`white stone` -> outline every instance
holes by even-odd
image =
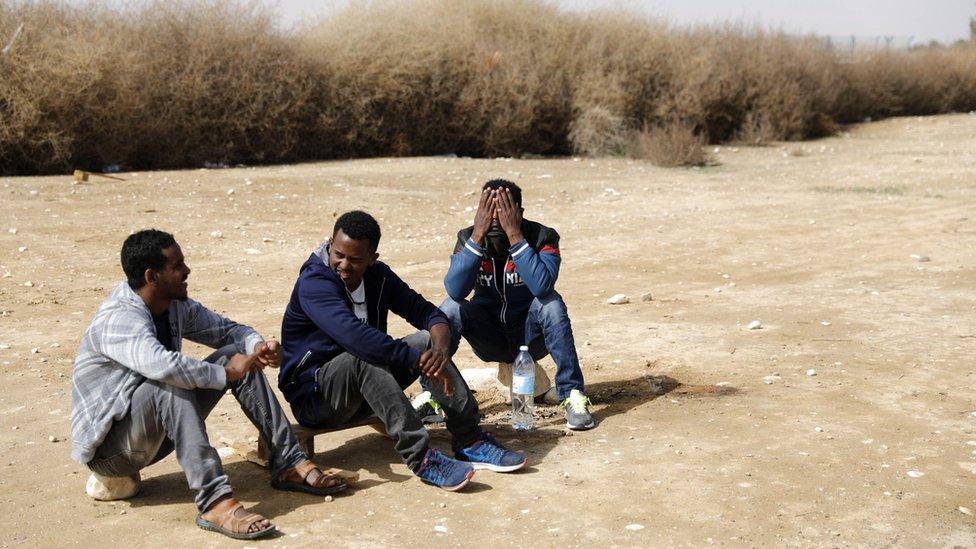
[[[8,229],[8,233],[13,235],[17,234],[18,230],[19,229],[15,228],[12,227]]]
[[[223,234],[220,230],[215,230],[210,233],[210,237],[215,239],[219,239],[223,238]]]
[[[911,253],[910,258],[918,262],[929,262],[930,260],[931,259],[927,256],[919,254],[912,254]]]
[[[236,192],[235,191],[234,189],[230,189],[227,191],[227,195],[232,195]]]
[[[30,352],[31,354],[35,354],[39,353],[39,348],[35,347],[33,348],[31,348]]]
[[[761,321],[757,320],[753,320],[745,327],[749,330],[757,330],[763,328]]]
[[[713,289],[714,294],[715,293],[720,293],[722,292],[722,288],[721,287],[717,287]]]
[[[26,287],[33,287],[34,285],[32,281],[28,280],[23,285]]]
[[[251,255],[260,255],[261,251],[257,249],[253,248],[246,248],[243,250],[246,254]]]
[[[325,502],[331,502],[334,500],[333,496],[330,495],[326,495],[324,499]]]
[[[5,343],[1,344],[0,345],[0,350],[5,350],[10,348],[10,345]]]
[[[497,378],[497,368],[465,368],[460,370],[461,374],[469,388],[476,390],[483,390],[494,386]]]
[[[20,246],[19,248],[18,246],[18,251],[21,252],[21,253],[26,251],[27,249],[27,247],[25,246]]]
[[[625,294],[619,293],[621,294],[616,294],[610,297],[607,301],[608,304],[626,304],[630,302],[629,298]]]
[[[435,532],[442,533],[447,533],[448,531],[447,527],[442,525],[435,525],[433,528]]]
[[[827,321],[821,321],[821,325],[826,326],[830,326],[831,324],[831,322]]]
[[[644,525],[635,523],[632,523],[625,526],[625,529],[632,531],[639,531],[644,529],[645,527]]]
[[[974,512],[970,509],[964,506],[960,506],[957,508],[961,513],[972,516]]]
[[[233,448],[226,446],[217,449],[218,456],[222,459],[226,459],[236,454]]]
[[[772,384],[777,381],[778,381],[782,378],[781,377],[777,375],[771,375],[763,377],[763,382],[768,385]]]
[[[813,369],[809,369],[806,371],[806,375],[809,376],[816,376],[817,374],[817,372]]]
[[[133,477],[106,477],[93,473],[89,478],[86,487],[86,492],[89,496],[98,501],[110,501],[130,498],[139,492],[140,482],[137,475]]]
[[[924,474],[924,473],[920,471],[915,470],[911,470],[907,472],[907,475],[912,478],[919,478],[925,475]]]

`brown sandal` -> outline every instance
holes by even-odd
[[[292,469],[287,470],[271,482],[272,487],[279,490],[301,492],[322,496],[334,494],[342,491],[347,488],[346,482],[340,477],[323,473],[312,461],[308,460]],[[301,482],[287,481],[281,478],[290,471],[295,471],[302,480]]]
[[[226,512],[217,516],[217,523],[205,520],[201,514],[197,516],[196,523],[201,529],[220,533],[231,538],[243,540],[250,540],[267,536],[275,531],[275,526],[272,524],[263,529],[252,532],[250,530],[255,523],[266,518],[255,513],[244,510],[243,505],[239,503]]]

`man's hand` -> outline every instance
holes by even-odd
[[[449,395],[453,395],[453,387],[448,372],[448,366],[450,359],[447,348],[439,347],[433,347],[421,353],[418,366],[423,374],[433,381],[439,382],[443,384],[445,394]]]
[[[497,217],[502,228],[505,232],[508,238],[510,244],[515,244],[523,239],[521,228],[522,222],[522,214],[520,206],[517,205],[509,189],[500,187],[494,201],[497,212]]]
[[[273,340],[259,342],[255,347],[255,353],[259,362],[264,367],[278,368],[281,364],[281,347],[279,341]]]
[[[421,354],[418,365],[422,373],[432,380],[442,382],[446,395],[452,395],[454,391],[450,378],[449,368],[450,360],[449,347],[451,343],[451,330],[449,325],[445,323],[438,323],[429,327],[429,333],[432,347]]]
[[[243,378],[252,371],[261,371],[265,367],[258,361],[258,352],[250,355],[238,354],[233,355],[224,367],[227,381],[228,383],[237,381]]]
[[[475,216],[471,238],[480,245],[484,245],[484,238],[491,226],[495,213],[495,205],[494,201],[495,191],[491,189],[485,189],[480,197],[477,211]]]

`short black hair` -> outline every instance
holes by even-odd
[[[494,179],[488,181],[483,185],[482,190],[489,189],[507,188],[510,191],[517,205],[522,206],[522,193],[521,189],[518,185],[511,181],[503,179]]]
[[[144,273],[146,269],[161,270],[165,267],[166,259],[162,250],[176,244],[174,236],[166,232],[154,229],[145,229],[132,234],[124,241],[121,251],[121,263],[129,285],[133,290],[137,290],[145,285]]]
[[[333,237],[337,234],[340,229],[350,238],[354,240],[368,240],[373,252],[377,250],[381,235],[379,224],[371,215],[363,211],[357,210],[344,213],[337,219],[333,229]]]

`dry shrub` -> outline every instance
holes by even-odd
[[[313,133],[315,116],[311,101],[318,89],[312,68],[303,64],[292,42],[276,32],[269,14],[249,4],[227,1],[150,1],[120,12],[91,3],[73,7],[54,1],[10,3],[0,2],[0,41],[5,39],[21,21],[26,28],[9,53],[0,60],[0,172],[28,173],[117,164],[136,167],[198,166],[204,162],[257,162],[310,157],[313,152],[302,148],[303,139]]]
[[[706,164],[707,158],[704,149],[706,142],[703,134],[695,130],[694,126],[687,123],[676,121],[671,121],[661,125],[648,127],[639,131],[633,132],[627,146],[628,157],[646,159],[658,166],[665,167],[692,166],[701,166]]]
[[[205,162],[256,163],[347,157],[452,153],[477,156],[561,154],[613,155],[635,150],[673,150],[660,157],[695,164],[692,143],[737,140],[752,144],[829,135],[841,124],[894,115],[928,114],[976,109],[976,46],[846,56],[825,49],[817,42],[743,26],[680,28],[621,12],[568,13],[540,0],[419,0],[354,2],[333,16],[289,33],[278,30],[269,11],[245,0],[144,0],[113,9],[96,2],[70,4],[55,0],[0,0],[0,44],[4,44],[21,22],[26,28],[8,55],[0,57],[0,173],[35,173],[118,164],[130,168],[198,166]]]
[[[321,121],[335,138],[334,147],[346,156],[424,154],[450,152],[473,155],[515,155],[523,152],[564,153],[571,114],[571,76],[564,62],[571,54],[572,43],[555,8],[542,3],[513,0],[454,2],[422,0],[407,2],[386,1],[355,4],[303,35],[306,55],[324,65],[329,78],[327,97],[321,109]]]
[[[627,143],[627,132],[623,117],[613,113],[607,107],[595,106],[586,109],[572,121],[569,134],[569,138],[575,151],[586,156],[598,156],[621,155],[626,151]]]

